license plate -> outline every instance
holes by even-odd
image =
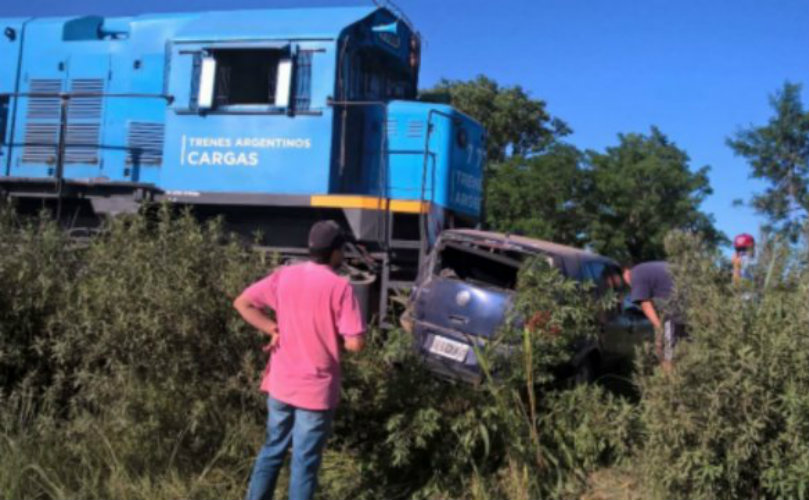
[[[429,351],[432,353],[457,361],[462,362],[466,357],[470,347],[469,345],[442,337],[438,336],[434,336]]]

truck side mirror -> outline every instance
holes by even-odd
[[[212,57],[206,57],[201,60],[200,75],[197,100],[197,106],[201,109],[209,109],[213,108],[214,102],[215,83],[216,73],[216,60]]]
[[[289,105],[292,81],[292,61],[289,59],[284,59],[278,62],[275,98],[275,102],[274,104],[276,107],[287,108]]]

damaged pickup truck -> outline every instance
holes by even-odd
[[[417,349],[430,370],[442,377],[479,384],[484,378],[473,345],[481,346],[495,337],[508,319],[513,305],[519,270],[527,258],[544,258],[567,277],[583,283],[593,283],[596,293],[606,293],[610,288],[622,297],[627,293],[620,266],[608,258],[574,248],[535,239],[474,230],[445,230],[436,243],[415,285],[408,309],[407,329],[412,331]],[[613,368],[630,361],[637,345],[652,338],[654,330],[639,308],[625,300],[614,312],[599,320],[601,330],[598,340],[577,346],[572,363],[565,371],[572,374],[577,381],[590,381],[600,370]]]

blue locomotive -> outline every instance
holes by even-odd
[[[375,6],[163,14],[118,18],[92,16],[68,18],[0,18],[0,192],[25,204],[51,204],[101,215],[133,211],[145,200],[164,200],[193,207],[202,217],[223,214],[233,228],[263,232],[267,246],[293,252],[306,247],[305,232],[312,221],[327,216],[341,221],[363,245],[382,277],[383,304],[388,290],[411,280],[422,253],[442,228],[474,225],[480,218],[484,130],[478,123],[447,105],[415,102],[420,58],[420,37],[401,14]]]

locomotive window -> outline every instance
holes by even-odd
[[[349,78],[351,99],[382,100],[404,98],[412,98],[410,79],[400,66],[399,61],[393,60],[385,55],[369,51],[361,51],[354,56]]]
[[[250,49],[241,49],[237,50],[219,50],[212,52],[216,62],[216,78],[214,103],[215,107],[235,105],[275,105],[277,76],[280,62],[284,54],[282,50]]]

